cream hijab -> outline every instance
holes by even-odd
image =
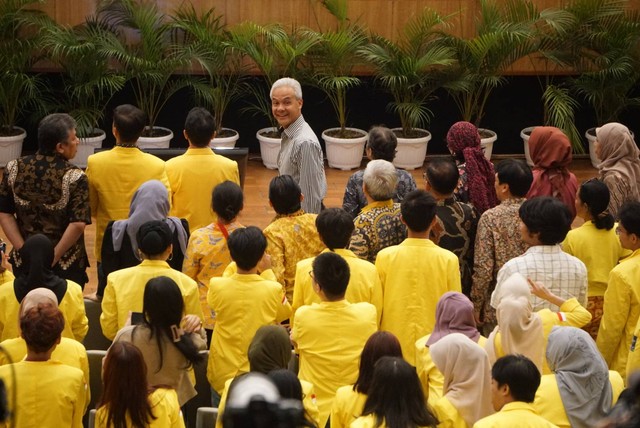
[[[632,193],[631,197],[635,200],[640,199],[640,152],[628,128],[620,123],[612,122],[604,125],[596,129],[596,134],[600,148],[600,153],[602,160],[598,167],[601,175],[605,175],[610,172],[614,172],[620,175],[624,181],[628,183]]]
[[[525,277],[517,271],[501,283],[497,285],[492,294],[490,303],[492,307],[497,309],[500,302],[505,298],[515,298],[522,297],[531,300],[531,294],[530,287]]]
[[[26,294],[21,303],[20,308],[20,317],[32,308],[37,306],[42,303],[48,304],[52,304],[54,307],[58,307],[58,303],[56,295],[49,289],[40,287],[32,290]]]
[[[473,426],[478,420],[494,413],[491,401],[491,382],[489,358],[484,350],[468,337],[460,333],[451,333],[441,339],[430,347],[430,352],[432,359],[436,366],[444,375],[444,386],[443,391],[444,395],[458,411],[469,427]]]

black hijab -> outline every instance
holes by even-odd
[[[67,283],[65,279],[61,278],[54,273],[51,266],[54,258],[54,247],[51,241],[43,234],[37,234],[28,238],[19,252],[24,267],[14,281],[14,291],[18,302],[22,302],[27,293],[36,288],[42,287],[51,290],[56,296],[59,304],[66,293],[67,287]]]

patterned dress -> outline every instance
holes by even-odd
[[[359,257],[374,263],[377,255],[379,251],[387,247],[400,244],[407,236],[407,230],[400,218],[400,203],[394,203],[392,199],[384,201],[376,201],[366,206],[354,220],[355,228],[350,243],[349,249]]]

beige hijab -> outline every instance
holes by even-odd
[[[500,302],[505,298],[517,298],[522,297],[530,300],[531,296],[530,286],[529,285],[526,278],[519,272],[514,273],[505,280],[498,284],[492,293],[490,303],[492,307],[497,309]]]
[[[601,175],[603,176],[610,172],[614,172],[621,176],[623,180],[627,182],[631,190],[631,197],[635,200],[640,199],[640,152],[628,128],[620,123],[613,122],[604,125],[596,129],[596,134],[600,148],[601,163],[598,166]]]
[[[472,426],[480,419],[494,413],[491,401],[491,380],[489,359],[486,352],[476,343],[463,334],[457,333],[451,333],[441,339],[430,347],[430,354],[435,365],[444,374],[444,386],[443,391],[444,395],[459,412],[468,426]]]
[[[45,303],[51,303],[54,307],[58,307],[58,303],[56,295],[49,289],[45,288],[36,288],[27,293],[21,303],[19,315],[20,317],[29,310],[34,307],[37,307],[38,304]]]
[[[492,365],[497,360],[497,356],[495,340],[497,335],[500,334],[502,351],[504,355],[513,354],[521,354],[532,360],[542,374],[544,354],[545,349],[542,322],[538,314],[533,312],[531,304],[528,299],[522,297],[512,298],[502,298],[497,308],[496,313],[498,324],[489,337],[485,345],[485,349]]]

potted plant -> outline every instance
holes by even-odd
[[[43,2],[35,0],[0,0],[0,167],[4,167],[8,161],[16,158],[21,155],[23,141],[26,136],[26,131],[16,126],[17,117],[24,112],[29,111],[33,113],[34,119],[38,119],[45,111],[45,104],[43,96],[46,90],[46,86],[39,75],[30,73],[33,65],[41,58],[40,43],[42,34],[41,30],[49,25],[49,19],[45,14],[29,7]]]
[[[456,63],[453,71],[457,77],[457,84],[450,91],[464,121],[470,122],[479,128],[483,149],[487,160],[491,158],[494,142],[497,138],[496,132],[486,129],[480,128],[485,111],[486,104],[493,90],[505,83],[504,73],[518,60],[531,52],[531,39],[537,15],[530,2],[521,0],[502,3],[491,0],[480,0],[480,14],[476,19],[475,35],[471,38],[449,36],[448,43],[455,49]]]
[[[74,117],[77,123],[77,134],[80,139],[78,151],[72,162],[81,167],[86,167],[88,156],[94,153],[94,149],[101,147],[106,135],[105,131],[99,128],[99,122],[104,119],[105,107],[114,94],[124,86],[125,77],[109,66],[109,61],[101,53],[96,40],[100,40],[102,32],[106,31],[94,18],[88,18],[84,23],[74,27],[55,25],[49,26],[45,34],[43,45],[51,59],[61,67],[64,87],[58,98],[63,100],[59,108]]]
[[[100,41],[102,53],[116,62],[132,87],[137,105],[148,115],[149,122],[138,143],[139,147],[168,147],[173,134],[169,129],[156,126],[157,117],[169,99],[180,90],[191,85],[187,77],[171,77],[177,72],[191,65],[191,51],[181,46],[176,37],[176,27],[172,21],[159,10],[156,2],[145,0],[99,0],[97,13],[100,23],[112,30],[105,33]]]
[[[399,116],[401,127],[395,130],[398,137],[398,150],[394,163],[397,167],[412,169],[421,167],[426,156],[427,144],[431,137],[429,131],[418,127],[427,125],[432,114],[427,105],[434,97],[434,92],[446,82],[445,71],[454,61],[454,50],[444,44],[441,29],[445,22],[440,15],[426,7],[423,12],[408,22],[396,43],[381,36],[374,36],[373,41],[359,50],[366,62],[372,65],[377,83],[393,96],[393,101],[388,105],[389,110]]]

